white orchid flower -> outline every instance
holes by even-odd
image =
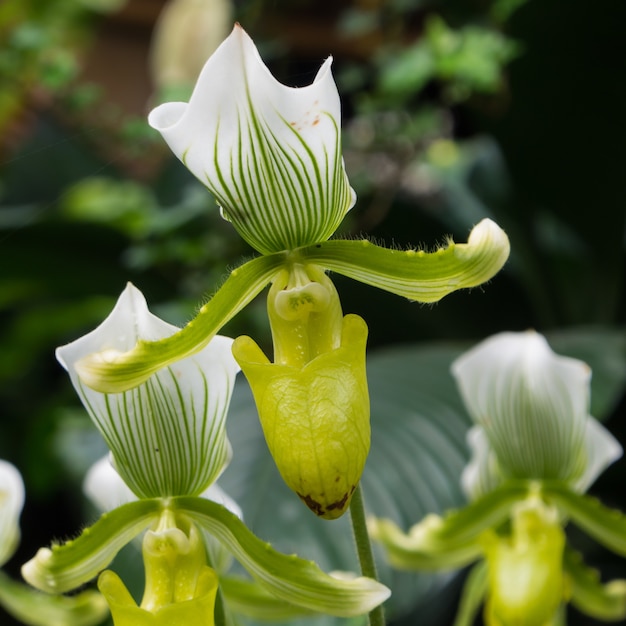
[[[171,495],[197,495],[215,481],[230,458],[230,446],[226,437],[225,420],[236,375],[239,369],[231,354],[232,339],[218,335],[202,350],[193,356],[175,363],[157,372],[143,384],[133,390],[117,394],[104,394],[94,391],[83,384],[76,372],[75,365],[82,357],[97,351],[106,355],[109,350],[128,350],[139,341],[157,340],[173,335],[178,329],[150,313],[144,297],[138,289],[129,284],[121,295],[112,312],[98,328],[77,340],[57,350],[57,358],[70,375],[73,384],[90,416],[102,434],[111,451],[115,468],[133,493],[140,497],[161,497]]]
[[[462,481],[466,492],[474,496],[484,493],[507,478],[552,479],[565,481],[578,491],[585,491],[604,469],[622,455],[621,446],[609,432],[589,414],[591,369],[582,361],[554,354],[543,336],[533,331],[518,333],[507,332],[492,336],[457,359],[452,368],[465,405],[476,424],[468,435],[473,454]]]
[[[106,358],[109,351],[124,350],[138,342],[170,336],[177,329],[149,313],[143,294],[129,284],[107,319],[94,331],[57,351],[58,360],[65,366],[83,403],[110,447],[112,464],[107,459],[99,461],[86,478],[85,488],[107,513],[73,541],[41,549],[21,570],[25,579],[36,588],[51,593],[69,592],[99,575],[99,588],[106,598],[117,626],[130,626],[139,622],[163,625],[173,621],[210,624],[218,584],[241,612],[255,616],[260,611],[271,619],[317,612],[349,617],[366,613],[389,597],[389,589],[374,580],[362,577],[340,582],[308,561],[279,553],[251,533],[239,517],[240,511],[222,491],[210,488],[228,460],[230,450],[223,425],[238,368],[231,354],[231,339],[217,336],[199,353],[156,372],[135,390],[105,395],[86,387],[77,376],[74,364],[86,354],[97,350]],[[141,606],[137,606],[117,575],[105,569],[123,546],[142,534],[146,584]],[[228,564],[224,551],[239,561],[252,577],[242,582],[218,575]],[[207,563],[207,556],[216,557],[219,562]]]
[[[467,580],[455,626],[469,626],[485,600],[484,622],[489,626],[507,626],[555,624],[568,601],[582,612],[601,620],[616,621],[626,618],[626,579],[602,583],[599,574],[585,565],[581,555],[568,546],[564,526],[570,521],[604,546],[626,557],[626,515],[607,508],[584,493],[600,473],[623,454],[621,446],[601,424],[589,415],[591,370],[583,361],[554,354],[544,337],[533,331],[518,333],[501,333],[487,339],[458,358],[451,367],[463,399],[476,425],[467,433],[472,457],[463,474],[462,485],[472,501],[465,507],[442,516],[430,515],[405,533],[390,520],[372,520],[371,531],[386,547],[391,562],[401,569],[456,569],[477,561]]]
[[[201,73],[189,103],[166,103],[153,110],[148,122],[161,133],[174,153],[198,179],[208,187],[220,205],[223,215],[253,247],[264,254],[294,249],[304,245],[328,240],[356,200],[344,170],[341,153],[340,99],[330,70],[331,58],[323,64],[312,84],[302,88],[290,88],[278,82],[263,63],[253,42],[240,26],[236,25],[231,34],[210,58]]]
[[[194,320],[177,334],[155,342],[140,341],[133,349],[120,349],[86,355],[74,364],[83,384],[105,393],[121,392],[145,382],[156,372],[203,349],[219,329],[272,283],[267,300],[276,362],[270,362],[253,340],[235,343],[235,356],[252,384],[257,405],[270,404],[277,410],[260,411],[266,439],[284,480],[316,514],[330,519],[343,515],[358,484],[369,449],[369,407],[365,385],[365,345],[367,333],[365,321],[343,317],[339,297],[326,272],[332,271],[415,301],[434,302],[459,289],[474,287],[489,280],[501,269],[510,254],[507,235],[492,220],[484,219],[471,230],[467,243],[457,245],[450,239],[435,251],[387,249],[364,240],[330,239],[355,201],[344,168],[341,152],[340,100],[331,72],[331,58],[323,64],[312,84],[298,89],[277,83],[263,63],[254,44],[238,24],[204,66],[189,102],[170,102],[157,107],[149,116],[150,125],[159,130],[175,154],[215,196],[224,216],[261,255],[236,268]],[[279,365],[289,368],[290,398],[300,397],[296,402],[282,398]],[[333,364],[339,363],[359,384],[345,385]],[[353,343],[357,325],[359,350],[350,350],[348,366],[342,349]],[[306,390],[315,388],[325,397],[309,402]],[[337,407],[333,420],[319,407]],[[362,399],[358,405],[347,395],[351,393]],[[337,384],[326,384],[333,376]]]
[[[12,556],[19,542],[20,536],[19,518],[24,504],[24,485],[20,472],[10,463],[0,459],[0,568]]]
[[[107,612],[106,601],[95,591],[85,591],[70,598],[51,596],[34,590],[22,582],[15,581],[0,570],[0,621],[3,609],[21,622],[30,626],[90,626],[102,622]],[[14,554],[20,539],[19,519],[23,508],[25,495],[24,485],[20,472],[10,463],[0,459],[0,567],[6,563]]]

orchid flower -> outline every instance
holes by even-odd
[[[31,626],[89,626],[102,622],[106,615],[106,604],[100,594],[93,591],[83,592],[71,598],[49,596],[36,591],[20,582],[15,581],[0,570],[0,606],[20,621]],[[13,556],[20,539],[19,519],[24,503],[24,485],[19,471],[10,463],[0,459],[0,568]]]
[[[161,341],[140,340],[136,346],[85,355],[75,366],[82,383],[101,392],[118,393],[143,383],[155,372],[202,350],[218,330],[270,284],[268,307],[276,355],[272,364],[249,337],[235,343],[235,356],[251,384],[267,441],[284,479],[316,514],[332,519],[344,513],[360,477],[370,444],[369,407],[365,378],[366,323],[351,316],[343,322],[339,298],[326,272],[333,271],[418,302],[435,302],[458,289],[474,287],[488,281],[501,269],[509,255],[508,236],[487,218],[473,228],[465,245],[450,241],[435,251],[386,249],[365,240],[330,240],[355,202],[342,159],[340,98],[331,73],[332,58],[325,60],[311,85],[295,89],[279,83],[264,65],[252,40],[239,25],[206,62],[189,102],[166,102],[149,114],[149,123],[159,132],[182,163],[208,188],[220,206],[221,214],[260,255],[233,270],[220,289],[183,330]],[[344,373],[355,382],[352,388],[342,382]],[[323,411],[333,406],[332,416]]]
[[[490,626],[555,626],[561,623],[565,604],[569,601],[579,610],[601,620],[620,620],[626,618],[626,579],[601,584],[598,573],[585,565],[580,555],[567,545],[564,527],[570,520],[604,546],[626,557],[626,515],[606,508],[584,493],[600,473],[623,453],[620,444],[589,412],[591,370],[584,362],[554,354],[543,335],[530,331],[521,333],[502,333],[491,337],[457,359],[451,367],[464,402],[475,424],[467,436],[473,455],[462,476],[462,484],[471,502],[466,507],[443,516],[429,515],[405,534],[391,520],[372,520],[371,532],[386,546],[391,563],[406,569],[454,569],[478,561],[469,575],[455,626],[471,625],[481,602],[485,599],[485,622]]]
[[[177,330],[150,313],[143,295],[130,283],[105,321],[91,333],[57,350],[57,359],[66,368],[82,402],[110,448],[110,468],[106,463],[89,476],[89,492],[97,491],[101,508],[110,509],[73,541],[41,549],[22,569],[24,578],[36,588],[53,594],[74,590],[99,574],[99,588],[109,605],[116,626],[182,624],[213,625],[216,594],[232,598],[240,611],[253,613],[257,604],[262,613],[285,615],[318,612],[350,617],[368,612],[387,598],[390,590],[373,580],[362,577],[345,582],[323,572],[313,563],[277,552],[252,534],[238,516],[223,505],[206,497],[231,456],[224,423],[238,367],[231,354],[231,338],[216,336],[198,353],[160,370],[136,388],[121,393],[103,394],[86,387],[76,373],[76,363],[87,353],[125,350],[140,340],[159,340]],[[137,606],[117,574],[105,569],[123,546],[143,534],[142,551],[147,581],[141,605]],[[251,581],[220,577],[221,557],[210,563],[206,555],[215,555],[214,542],[218,542],[251,574]]]

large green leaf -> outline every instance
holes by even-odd
[[[626,377],[626,330],[606,327],[584,327],[569,331],[559,331],[550,333],[546,335],[553,349],[557,352],[583,360],[591,366],[593,373],[592,377],[591,414],[598,419],[602,420],[606,418],[615,407],[624,393]]]

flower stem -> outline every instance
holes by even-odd
[[[362,493],[360,484],[359,482],[352,497],[350,505],[350,514],[355,541],[362,574],[377,581],[377,573],[370,540],[367,527]],[[369,618],[369,622],[370,626],[385,626],[385,619],[383,606],[382,604],[370,611]]]
[[[218,587],[216,598],[214,613],[214,622],[215,626],[227,626],[227,621],[225,611],[223,596],[221,589]]]

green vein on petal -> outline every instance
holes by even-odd
[[[508,257],[510,249],[508,237],[492,220],[485,219],[473,228],[466,244],[449,243],[446,247],[431,253],[411,250],[403,251],[384,248],[365,240],[333,240],[300,249],[299,253],[307,260],[343,275],[412,300],[422,302],[434,302],[459,289],[475,287],[491,279],[502,268]]]
[[[334,577],[324,573],[314,562],[301,559],[295,555],[281,554],[253,534],[238,517],[219,504],[201,498],[185,497],[171,498],[170,506],[206,530],[226,547],[253,577],[272,594],[285,601],[310,610],[341,617],[350,617],[366,613],[387,599],[391,593],[388,588],[374,580],[362,576],[350,579]]]
[[[89,356],[77,362],[76,369],[82,381],[88,386],[102,393],[116,393],[128,390],[142,383],[158,370],[176,361],[191,355],[205,347],[221,327],[252,301],[272,279],[283,263],[284,255],[275,254],[256,258],[233,270],[228,278],[208,303],[203,306],[196,318],[178,332],[171,336],[157,342],[139,341],[133,350],[124,353],[110,351]]]
[[[49,548],[41,548],[34,557],[22,566],[22,575],[27,582],[39,590],[51,593],[63,593],[74,589],[89,581],[109,565],[119,551],[134,538],[149,527],[158,516],[163,507],[162,501],[157,499],[145,499],[125,504],[104,515],[93,525],[83,530],[78,537],[63,544],[54,544]]]

